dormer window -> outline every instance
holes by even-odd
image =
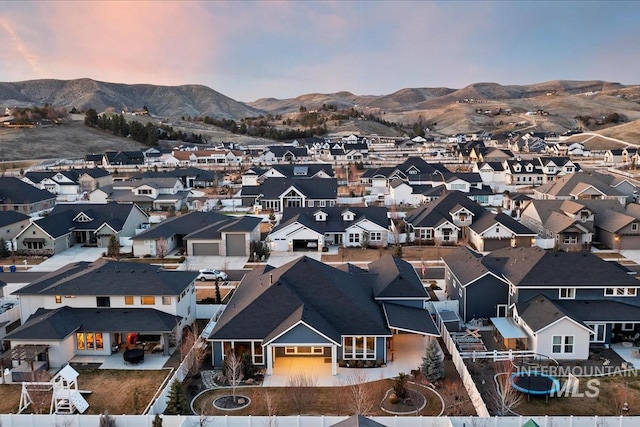
[[[319,222],[323,222],[326,221],[327,217],[327,214],[323,212],[317,212],[315,215],[315,221]]]
[[[588,212],[582,211],[580,214],[580,218],[581,222],[586,222],[588,220],[589,214]],[[633,228],[633,223],[632,225],[632,230]]]
[[[533,166],[531,164],[527,164],[525,168],[527,172],[532,172],[533,170]]]
[[[342,217],[343,221],[353,221],[355,216],[354,217],[354,213],[350,211],[346,211],[342,213]]]
[[[515,172],[520,172],[521,170],[521,166],[519,165],[514,165],[513,169],[514,169]]]

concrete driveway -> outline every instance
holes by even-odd
[[[98,260],[107,249],[106,248],[84,247],[80,245],[76,245],[60,253],[53,256],[41,263],[30,268],[29,271],[34,272],[47,272],[54,271],[71,263],[82,261],[92,262]]]
[[[198,271],[198,270],[207,268],[210,269],[218,269],[223,271],[230,270],[243,270],[249,258],[245,256],[188,256],[186,260],[178,266],[178,270]]]

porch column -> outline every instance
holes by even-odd
[[[266,374],[268,375],[272,375],[273,373],[273,361],[272,363],[273,355],[273,350],[271,345],[266,346]]]
[[[333,376],[337,375],[337,347],[334,343],[331,347],[332,374]]]
[[[169,335],[168,333],[164,333],[163,332],[161,341],[162,345],[162,350],[163,356],[169,356]]]

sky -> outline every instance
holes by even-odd
[[[166,1],[4,1],[0,10],[0,81],[9,82],[48,78],[59,79],[90,78],[106,82],[170,85],[203,84],[238,101],[248,102],[267,97],[283,99],[311,93],[347,91],[359,95],[386,95],[404,88],[435,87],[461,88],[473,83],[530,84],[553,80],[599,80],[640,85],[640,1],[388,1]]]

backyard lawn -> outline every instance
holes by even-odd
[[[114,414],[139,414],[143,412],[170,371],[166,370],[146,370],[142,371],[116,370],[79,369],[78,386],[80,390],[90,390],[91,394],[85,396],[90,408],[84,414],[99,414],[107,412]],[[21,384],[2,384],[0,388],[0,413],[18,413],[21,389]],[[49,413],[50,395],[42,397],[42,413]],[[33,413],[35,408],[29,408],[25,413]]]

